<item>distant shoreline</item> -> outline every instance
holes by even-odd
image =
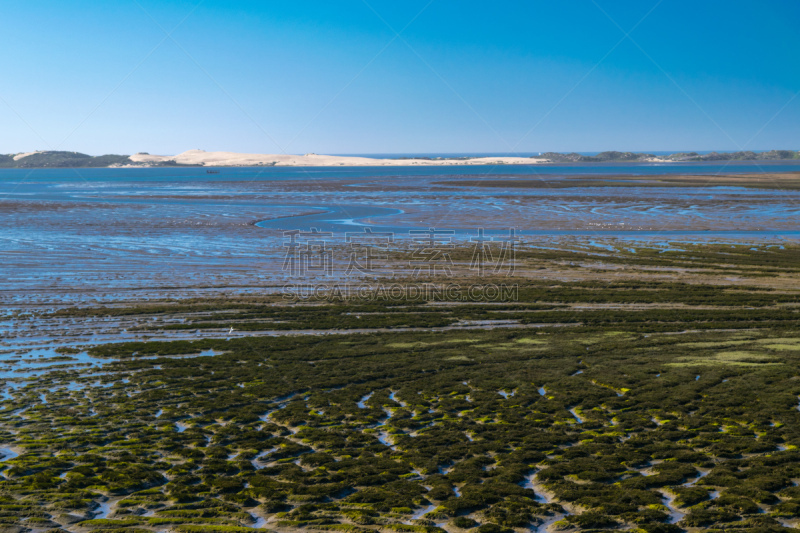
[[[76,152],[46,151],[0,155],[0,168],[138,168],[161,167],[337,167],[410,167],[433,166],[479,166],[593,164],[658,164],[730,162],[758,162],[762,163],[796,161],[800,164],[800,151],[783,150],[703,153],[686,152],[664,155],[628,152],[604,152],[594,155],[549,152],[536,156],[499,156],[429,157],[425,156],[389,158],[374,158],[354,156],[265,154],[249,154],[230,152],[208,152],[201,150],[192,150],[176,155],[152,155],[144,152],[131,155],[112,155],[92,156]]]

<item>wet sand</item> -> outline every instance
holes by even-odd
[[[485,329],[504,328],[531,337],[542,331],[535,314],[502,315],[489,308],[444,326],[363,326],[342,313],[331,326],[304,324],[311,329],[269,329],[289,320],[282,308],[277,319],[260,318],[263,329],[239,332],[253,317],[228,320],[223,304],[251,298],[265,307],[288,304],[276,294],[290,278],[283,270],[287,229],[331,231],[329,249],[335,272],[329,277],[309,274],[304,281],[365,280],[342,272],[351,250],[344,235],[370,227],[396,233],[385,263],[395,269],[400,282],[408,281],[409,230],[432,227],[453,229],[454,282],[472,282],[470,240],[481,225],[495,236],[511,226],[520,228],[520,265],[512,281],[542,282],[548,289],[570,281],[590,281],[574,292],[604,292],[603,282],[637,281],[647,291],[648,280],[720,285],[692,303],[681,303],[682,290],[670,287],[668,301],[594,301],[556,292],[529,300],[531,314],[556,303],[564,314],[547,321],[548,335],[569,335],[580,322],[565,322],[575,314],[665,311],[709,309],[707,298],[715,297],[716,311],[739,310],[745,319],[750,309],[729,306],[739,292],[758,287],[796,290],[793,237],[798,218],[796,191],[724,186],[665,187],[648,185],[521,188],[465,186],[458,177],[415,176],[388,182],[373,177],[310,180],[128,181],[3,184],[0,250],[3,274],[0,284],[0,391],[7,408],[0,462],[12,461],[27,450],[14,447],[17,433],[24,436],[48,413],[65,405],[81,405],[81,418],[98,425],[111,413],[107,406],[135,397],[152,384],[138,378],[156,370],[160,380],[175,363],[190,367],[225,359],[232,345],[258,341],[241,339],[195,353],[152,354],[133,348],[113,359],[90,356],[92,346],[127,341],[229,339],[275,335],[338,335],[330,341],[349,340],[341,334],[407,335],[411,332],[481,336]],[[576,384],[605,389],[595,409],[583,396],[563,403],[559,420],[570,432],[593,431],[599,420],[616,414],[599,407],[642,391],[612,386],[593,377],[589,348],[598,340],[587,337],[561,379],[534,372],[536,383],[499,382],[459,391],[464,403],[449,416],[452,383],[427,412],[445,420],[466,419],[490,397],[510,410],[521,401],[561,402]],[[396,422],[406,419],[417,387],[364,385],[350,399],[351,408],[379,414],[361,429],[391,453],[404,453],[403,439],[428,435],[436,420],[409,429]],[[210,445],[212,424],[227,435],[229,420],[196,417],[199,411],[180,410],[184,397],[174,403],[146,402],[144,421],[169,435]],[[562,527],[556,522],[582,510],[560,499],[535,473],[575,443],[559,443],[523,482],[540,504],[558,506],[539,514],[530,529],[554,531]],[[283,415],[297,395],[309,408],[307,392],[287,392],[259,408],[252,424],[283,426],[289,443],[303,444],[303,428]],[[227,461],[246,460],[258,471],[281,464],[272,445],[243,456],[244,448],[226,450]],[[124,517],[118,498],[102,495],[85,517]],[[228,389],[238,392],[252,385],[246,382],[271,360],[254,360],[247,372],[230,377]],[[508,349],[525,350],[525,361],[539,360],[535,341],[512,346],[491,340],[492,359]],[[797,305],[776,293],[758,312],[777,320],[785,307]],[[651,421],[639,433],[673,426],[669,412],[646,412]],[[666,489],[661,500],[672,524],[680,521],[685,513]],[[96,313],[75,309],[106,303],[122,307],[137,304],[130,314]],[[437,506],[425,504],[406,515],[407,523],[422,525]],[[686,378],[701,388],[715,378],[711,370],[689,369]],[[672,324],[670,335],[692,335],[692,324],[704,325],[705,315],[698,315],[695,322]],[[458,438],[481,446],[482,418]],[[170,306],[196,296],[208,309],[170,311]],[[477,344],[458,353],[447,351],[439,362],[456,361],[485,349]],[[771,247],[786,251],[778,269],[765,273]],[[623,445],[631,436],[624,421],[610,422]],[[273,524],[258,511],[244,518],[256,527]],[[658,471],[653,461],[629,469],[648,476]],[[455,462],[436,463],[441,475],[459,471]],[[435,312],[452,313],[461,302],[445,302]],[[329,404],[313,405],[317,417],[330,416]],[[664,383],[683,366],[663,366]],[[699,470],[683,486],[695,486],[708,471]],[[196,391],[212,394],[209,405],[224,397],[204,386]],[[329,445],[319,442],[299,453],[321,452]],[[741,246],[697,246],[693,243],[736,242]],[[762,261],[756,265],[727,258],[737,255]],[[225,327],[200,328],[215,316]],[[651,348],[637,329],[629,338]],[[304,473],[311,470],[296,457],[288,458]],[[458,498],[464,485],[460,483],[452,488]],[[719,332],[708,328],[701,339]]]
[[[185,177],[125,177],[118,179],[0,181],[0,258],[0,300],[9,303],[37,300],[49,293],[59,293],[64,301],[83,302],[261,291],[284,284],[285,231],[318,229],[332,233],[325,246],[339,249],[339,261],[348,261],[347,232],[363,232],[366,227],[395,233],[394,250],[407,252],[412,244],[409,231],[430,228],[454,230],[453,242],[469,243],[479,228],[496,237],[514,226],[524,238],[522,246],[567,248],[581,245],[602,250],[638,242],[650,245],[680,242],[796,242],[800,235],[800,191],[766,187],[797,180],[798,173],[730,176],[603,176],[603,186],[562,177],[514,177],[514,184],[536,183],[536,187],[511,187],[509,179],[494,175],[479,180],[463,175],[419,175],[397,170],[398,176],[350,175],[309,179],[282,175],[280,179],[250,176],[186,181]]]

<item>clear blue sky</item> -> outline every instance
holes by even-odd
[[[239,1],[149,0],[6,0],[0,20],[0,48],[3,52],[0,81],[0,154],[43,149],[76,150],[94,154],[145,152],[171,154],[194,148],[269,153],[358,153],[564,151],[800,148],[800,66],[800,3],[796,0],[587,0],[546,1],[400,0],[243,0]]]

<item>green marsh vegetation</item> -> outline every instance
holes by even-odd
[[[521,532],[542,527],[565,531],[627,528],[651,532],[691,530],[780,531],[800,518],[800,334],[797,327],[796,248],[713,247],[666,253],[643,249],[603,259],[635,266],[634,275],[616,281],[543,279],[519,273],[519,300],[501,302],[286,302],[274,297],[181,301],[123,307],[64,310],[49,317],[141,316],[142,331],[186,329],[339,330],[337,334],[266,336],[97,345],[88,354],[114,360],[100,369],[56,369],[34,379],[17,378],[2,406],[0,504],[0,525],[9,530],[130,531],[296,531]],[[652,265],[682,270],[689,262],[699,275],[672,280],[639,275]],[[566,265],[584,252],[542,251],[522,260]],[[444,329],[473,321],[512,321],[490,329]],[[737,271],[738,281],[708,283],[708,272]]]

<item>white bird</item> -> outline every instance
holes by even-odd
[[[234,331],[234,329],[232,325],[230,328],[230,331],[227,333],[232,334]]]

